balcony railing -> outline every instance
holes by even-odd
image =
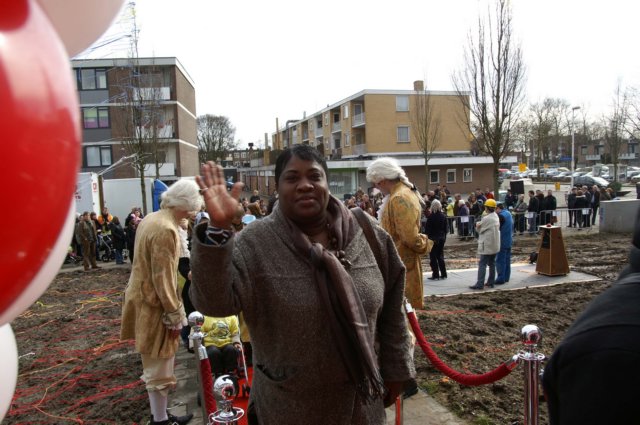
[[[160,125],[155,128],[157,138],[176,138],[174,131],[173,125],[168,125],[160,126]],[[136,132],[136,137],[153,138],[154,128],[150,126],[148,127],[137,127]]]
[[[625,153],[619,155],[619,159],[624,160],[636,159],[638,155],[637,153]]]
[[[334,122],[332,125],[332,131],[333,133],[341,131],[341,122],[337,121],[339,122]]]
[[[352,123],[352,127],[354,127],[361,126],[365,124],[365,115],[364,113],[360,113],[353,116]]]
[[[592,161],[596,161],[601,159],[601,155],[599,154],[595,155],[586,155],[586,160]]]
[[[151,101],[170,100],[170,87],[142,87],[140,88],[134,88],[133,98],[135,102],[141,100],[144,101]]]
[[[314,129],[316,138],[318,137],[322,137],[323,135],[323,128],[321,127]]]
[[[160,176],[175,176],[175,163],[162,163],[159,168],[159,172]],[[151,176],[155,175],[155,164],[146,164],[144,168],[146,176]]]
[[[357,144],[352,146],[352,151],[354,155],[365,155],[368,153],[366,144]]]

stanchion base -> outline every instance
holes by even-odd
[[[216,411],[209,416],[209,425],[216,424],[224,424],[233,423],[237,421],[243,417],[245,412],[240,408],[232,407],[230,411],[222,409]]]

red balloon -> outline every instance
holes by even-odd
[[[4,245],[0,255],[0,268],[3,272],[3,280],[0,284],[0,313],[4,311],[29,284],[45,261],[53,247],[63,226],[74,191],[80,156],[79,106],[66,51],[55,31],[36,2],[28,0],[11,0],[3,3],[0,19],[0,126],[3,141],[0,145],[0,180],[3,184],[1,213],[4,218],[0,227],[0,239]]]

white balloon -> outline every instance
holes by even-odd
[[[72,57],[85,50],[101,36],[109,27],[121,8],[125,0],[37,0],[48,17],[66,48],[68,55]]]
[[[46,290],[59,271],[68,251],[75,226],[75,199],[72,199],[69,205],[67,217],[58,238],[55,243],[43,265],[30,283],[7,309],[0,314],[0,325],[8,323],[24,311],[28,309]]]
[[[2,364],[2,379],[0,379],[0,422],[4,418],[9,408],[14,393],[17,380],[18,366],[18,357],[16,340],[10,325],[6,324],[0,327],[0,364]]]

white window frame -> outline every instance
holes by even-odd
[[[348,103],[344,105],[343,106],[343,119],[345,119],[349,118],[349,105]]]
[[[471,168],[464,168],[463,171],[463,182],[465,183],[472,182],[473,180],[473,169]]]
[[[410,127],[408,126],[397,126],[396,138],[398,143],[410,143]],[[406,129],[406,140],[401,140],[401,136],[400,131],[402,129]]]
[[[429,172],[429,176],[430,184],[439,184],[440,182],[439,176],[440,174],[440,170],[438,169],[430,169]],[[436,173],[436,180],[433,180],[432,178],[433,174],[431,173]]]
[[[350,133],[346,132],[344,136],[344,145],[345,147],[349,147],[350,145]]]
[[[409,96],[407,95],[397,95],[396,98],[396,111],[399,112],[408,112],[409,110]]]
[[[456,183],[457,178],[457,174],[456,169],[447,169],[446,172],[446,183],[448,184],[452,183]],[[453,179],[450,180],[449,177],[449,173],[453,173]]]

